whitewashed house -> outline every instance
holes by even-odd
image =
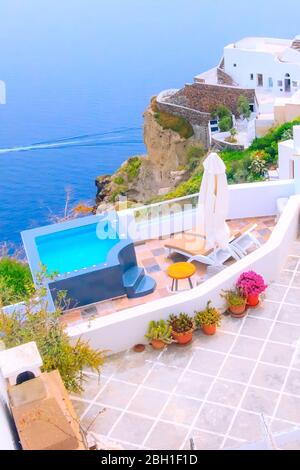
[[[260,38],[256,37],[243,39],[224,48],[224,70],[239,86],[247,88],[254,88],[258,91],[265,91],[270,92],[276,96],[290,95],[296,92],[300,87],[300,36],[293,40],[266,38]]]

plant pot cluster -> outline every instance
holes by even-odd
[[[169,344],[175,342],[181,345],[186,345],[192,342],[193,336],[193,332],[197,329],[201,329],[203,333],[210,336],[215,334],[221,323],[221,314],[219,310],[213,306],[210,300],[203,311],[195,312],[195,316],[191,316],[185,313],[181,313],[178,315],[170,315],[167,321],[161,320],[157,322],[152,320],[148,326],[148,331],[145,336],[154,349],[160,350],[164,348]],[[266,290],[267,286],[261,276],[253,271],[249,271],[241,274],[233,289],[224,292],[220,295],[227,300],[227,308],[233,318],[243,318],[247,313],[247,308],[254,308],[259,304],[261,294]]]
[[[205,310],[195,313],[194,317],[188,315],[184,313],[177,315],[170,315],[168,321],[161,320],[157,322],[151,321],[148,326],[148,331],[145,336],[149,341],[151,345],[154,349],[159,350],[174,342],[180,345],[186,345],[192,342],[193,338],[193,332],[197,329],[201,329],[207,335],[214,335],[221,322],[221,314],[218,309],[214,308],[209,301]]]
[[[233,289],[224,292],[222,295],[227,301],[228,310],[233,318],[240,318],[244,317],[247,313],[247,308],[254,308],[258,306],[260,302],[260,297],[262,293],[266,290],[267,286],[261,276],[253,271],[249,271],[241,274]]]

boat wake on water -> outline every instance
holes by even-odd
[[[55,149],[60,149],[70,147],[101,147],[115,145],[119,146],[132,145],[140,145],[144,143],[141,137],[141,127],[135,127],[133,128],[122,128],[111,131],[100,133],[80,135],[49,141],[40,142],[29,145],[19,146],[8,148],[0,148],[0,154],[5,154],[15,152],[23,152],[36,150]]]

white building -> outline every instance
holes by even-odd
[[[286,94],[290,95],[296,92],[300,87],[300,35],[293,40],[266,38],[246,38],[229,45],[224,48],[224,71],[231,76],[239,86],[247,88],[253,88],[270,92],[278,97]]]

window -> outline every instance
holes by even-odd
[[[250,75],[250,79],[251,81],[254,80],[254,75],[252,72]]]
[[[283,81],[282,80],[278,80],[277,85],[279,86],[277,87],[282,87],[283,85]]]
[[[257,74],[257,86],[259,87],[263,87],[264,82],[263,75],[264,74]]]
[[[253,104],[252,102],[249,106],[251,112],[254,112],[255,108],[254,102]]]
[[[298,86],[298,82],[297,81],[293,81],[292,84],[293,87],[297,88]]]
[[[232,65],[235,67],[237,67],[237,64],[235,63]]]
[[[268,81],[270,89],[271,88],[273,88],[273,78],[271,77],[269,77]]]

